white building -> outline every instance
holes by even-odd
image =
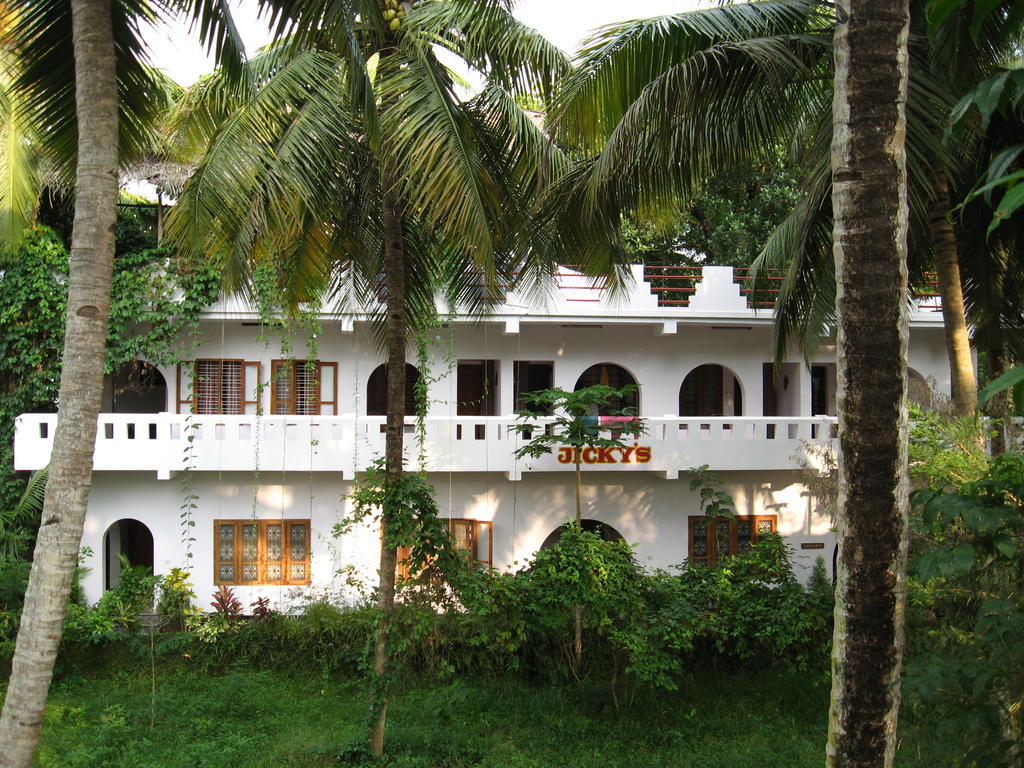
[[[765,530],[779,531],[791,545],[798,569],[809,569],[819,555],[830,565],[834,541],[830,520],[803,481],[835,439],[835,347],[824,346],[810,368],[796,357],[784,362],[778,380],[771,375],[771,311],[751,309],[730,268],[706,267],[691,280],[683,269],[674,274],[685,291],[654,291],[637,265],[632,287],[616,297],[567,270],[546,303],[513,296],[484,320],[451,313],[429,341],[425,468],[459,544],[498,568],[512,567],[530,557],[574,510],[573,468],[553,455],[537,460],[513,458],[521,440],[511,430],[519,391],[554,386],[569,389],[599,382],[638,385],[637,409],[649,427],[633,452],[585,455],[583,518],[602,523],[604,535],[625,537],[646,567],[666,567],[746,546]],[[324,314],[312,353],[305,338],[287,355],[275,330],[262,329],[257,314],[239,301],[224,300],[203,313],[193,362],[153,373],[153,388],[141,393],[110,386],[98,427],[93,486],[82,545],[92,551],[83,587],[92,601],[119,578],[118,552],[161,573],[186,566],[202,606],[218,584],[231,584],[246,605],[260,594],[284,604],[323,593],[349,595],[351,576],[373,584],[379,553],[378,532],[365,527],[335,537],[333,530],[348,514],[352,478],[383,452],[383,358],[365,314]],[[917,304],[911,313],[910,376],[947,393],[950,380],[938,308]],[[48,463],[56,415],[22,415],[16,431],[16,469],[35,470]],[[707,523],[686,470],[708,464],[736,502],[737,520]],[[410,468],[418,465],[412,417],[406,436]],[[274,375],[287,356],[300,360],[283,375]]]

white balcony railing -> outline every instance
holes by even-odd
[[[383,417],[185,415],[181,414],[102,414],[99,418],[94,464],[96,470],[155,471],[161,479],[186,469],[197,471],[254,471],[334,472],[350,479],[384,451]],[[645,418],[647,434],[627,439],[627,448],[591,452],[583,456],[588,471],[660,472],[669,477],[704,463],[714,470],[793,470],[815,459],[807,456],[807,444],[831,447],[836,419],[784,417]],[[571,457],[556,453],[536,459],[515,459],[514,454],[524,440],[510,429],[516,421],[506,417],[462,417],[427,420],[425,436],[426,470],[432,472],[502,472],[517,480],[522,472],[571,471]],[[18,417],[15,440],[15,469],[36,470],[48,464],[57,414],[28,414]],[[410,466],[416,466],[417,447],[411,423],[407,429],[406,453]]]

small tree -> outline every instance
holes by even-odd
[[[575,522],[581,523],[582,459],[585,449],[621,449],[624,460],[630,448],[621,437],[626,434],[634,438],[644,433],[645,426],[632,407],[615,407],[634,393],[637,387],[631,385],[620,389],[604,385],[592,385],[572,392],[556,388],[523,393],[521,397],[525,407],[517,413],[517,423],[513,428],[529,441],[514,452],[517,459],[528,457],[536,458],[550,453],[557,448],[570,450],[575,472]],[[574,668],[578,670],[582,657],[582,606],[578,605],[574,607],[574,645],[573,650]],[[600,419],[602,415],[613,418],[612,423],[601,425]]]

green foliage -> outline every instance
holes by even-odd
[[[912,603],[915,621],[911,638],[923,647],[909,673],[910,687],[937,717],[942,737],[962,744],[964,765],[1012,765],[1024,743],[1019,702],[1024,698],[1024,683],[1019,672],[1024,664],[1024,486],[1024,456],[1009,454],[994,458],[982,477],[951,490],[924,489],[913,498],[927,541],[912,564],[912,572],[921,583]]]
[[[21,494],[25,481],[12,471],[14,418],[21,413],[53,411],[60,375],[66,301],[67,251],[57,236],[45,227],[28,231],[17,255],[0,273],[0,390],[4,395],[0,400],[0,508],[11,508]],[[182,270],[182,265],[160,249],[118,256],[115,266],[106,370],[111,373],[136,358],[155,364],[170,364],[178,359],[177,345],[184,329],[194,322],[200,310],[215,298],[217,285],[216,275],[209,269]]]
[[[525,407],[516,414],[517,422],[513,429],[529,442],[515,451],[516,458],[537,457],[550,453],[557,447],[568,446],[579,449],[587,447],[603,448],[626,446],[620,435],[639,436],[645,432],[644,423],[635,415],[635,410],[618,404],[636,392],[636,387],[631,385],[619,389],[605,385],[593,385],[572,392],[556,388],[523,393],[521,397]],[[610,416],[633,417],[627,421],[610,426],[598,426],[598,412]]]
[[[677,216],[662,224],[639,223],[630,217],[623,221],[622,234],[627,251],[637,260],[651,266],[688,265],[713,265],[749,267],[764,247],[773,231],[778,227],[800,198],[798,174],[792,169],[781,151],[766,154],[740,168],[721,172],[708,179],[680,210]]]
[[[156,611],[161,620],[162,626],[168,629],[179,631],[184,630],[186,617],[194,612],[193,603],[196,596],[189,581],[190,574],[182,568],[172,568],[170,572],[161,578],[159,586],[159,594]]]
[[[630,711],[615,712],[606,689],[596,684],[550,686],[511,678],[490,679],[472,675],[444,682],[414,679],[393,690],[388,711],[396,714],[384,758],[375,761],[364,753],[365,690],[350,680],[306,675],[299,663],[271,672],[235,667],[212,675],[158,667],[155,727],[150,727],[151,678],[125,669],[56,681],[42,726],[38,768],[97,768],[102,765],[153,768],[551,768],[818,768],[821,764],[821,737],[827,722],[828,682],[784,669],[719,671],[698,667],[677,691],[638,695]],[[896,761],[903,768],[924,768],[948,763],[948,747],[928,729],[928,718],[900,716],[901,736]]]
[[[984,425],[976,415],[965,417],[953,417],[939,412],[922,409],[911,402],[910,407],[910,424],[908,449],[910,472],[914,478],[930,487],[940,489],[977,480],[986,472],[988,460],[982,441]]]
[[[709,469],[709,464],[687,470],[691,477],[689,487],[691,491],[699,491],[701,514],[710,517],[724,517],[731,518],[735,517],[735,505],[731,495],[722,490],[723,483],[719,477]]]
[[[778,534],[762,534],[760,541],[745,552],[719,560],[710,566],[701,565],[687,568],[682,577],[682,582],[701,612],[698,642],[704,651],[712,650],[720,656],[749,662],[782,660],[803,670],[822,670],[826,667],[829,647],[832,601],[826,598],[822,585],[818,584],[813,592],[804,589],[794,576],[787,546]]]
[[[352,514],[340,525],[335,527],[335,535],[341,535],[358,523],[386,515],[384,544],[388,547],[408,547],[410,552],[408,563],[410,573],[420,573],[428,568],[450,579],[455,578],[467,568],[467,559],[455,551],[448,529],[439,518],[433,487],[422,474],[405,472],[397,479],[387,482],[383,458],[377,460],[355,482],[349,497],[353,504]]]
[[[137,627],[140,614],[151,613],[153,609],[155,591],[161,578],[154,575],[145,566],[133,566],[124,557],[120,556],[121,567],[117,587],[107,591],[92,609],[80,604],[70,603],[64,624],[63,643],[71,645],[81,644],[92,645],[109,640],[113,634],[133,631]]]

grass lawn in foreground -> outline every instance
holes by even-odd
[[[469,680],[446,683],[397,684],[389,710],[386,766],[418,767],[569,768],[636,768],[668,766],[675,768],[819,768],[823,764],[829,681],[800,673],[706,673],[685,680],[678,692],[639,692],[630,709],[616,713],[606,687],[596,682],[577,686],[532,685],[518,680]],[[151,707],[151,678],[137,672],[99,678],[68,678],[53,685],[36,764],[48,768],[258,768],[375,765],[363,752],[367,696],[364,682],[239,669],[221,675],[157,674],[155,708]],[[929,739],[910,728],[896,761],[900,768],[948,764],[948,756],[921,748]]]

